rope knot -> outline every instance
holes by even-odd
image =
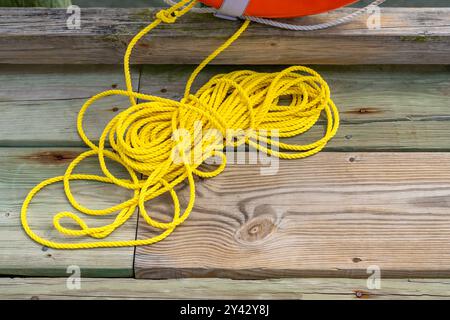
[[[169,9],[167,10],[162,10],[158,12],[157,11],[156,18],[158,19],[165,23],[170,24],[175,23],[178,17],[179,17],[179,13],[176,11],[174,11]]]

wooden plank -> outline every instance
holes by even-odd
[[[328,150],[340,151],[357,150],[450,150],[450,112],[448,108],[448,97],[450,93],[450,69],[445,66],[422,66],[418,67],[404,66],[314,66],[330,84],[334,98],[341,112],[343,122],[337,137],[328,145]],[[0,67],[0,114],[0,146],[83,146],[75,127],[76,116],[81,106],[89,96],[106,89],[114,87],[123,88],[120,67],[100,66],[4,66]],[[179,100],[186,80],[193,66],[145,66],[140,85],[140,91]],[[129,106],[128,99],[109,98],[96,103],[85,117],[88,134],[95,140],[107,122],[115,113]],[[211,66],[201,74],[196,88],[215,74],[243,68],[261,71],[271,71],[282,70],[282,66]],[[322,132],[323,127],[319,126],[305,137],[293,139],[297,142],[311,138],[317,138]],[[139,70],[134,70],[136,88],[138,84]]]
[[[450,5],[448,1],[446,0],[387,0],[383,5],[383,6],[390,7],[449,7]],[[371,0],[362,0],[353,5],[354,6],[360,6],[358,7],[364,6],[369,4],[373,1]]]
[[[313,68],[320,72],[331,87],[333,98],[341,112],[342,124],[337,136],[328,146],[328,150],[341,151],[360,150],[450,150],[450,112],[449,108],[450,80],[450,69],[446,66],[424,66],[418,67],[402,66],[315,66]],[[141,91],[177,100],[181,99],[185,83],[194,67],[188,66],[145,66],[141,79]],[[239,69],[248,69],[264,72],[272,72],[282,70],[282,66],[237,66],[233,67],[219,66],[211,66],[202,73],[197,81],[195,90],[215,74],[228,72]],[[302,142],[316,139],[323,134],[323,127],[319,126],[306,135],[291,139],[292,142]]]
[[[450,153],[335,153],[327,152],[299,161],[281,161],[277,175],[262,176],[259,165],[230,165],[224,173],[216,178],[198,181],[195,209],[190,218],[166,240],[152,246],[137,248],[135,260],[136,276],[142,278],[220,277],[243,279],[294,277],[367,277],[367,268],[373,266],[380,267],[383,278],[416,277],[450,277],[450,201]],[[167,196],[148,203],[155,218],[165,221],[170,219],[172,205]],[[141,221],[138,231],[138,239],[146,238],[156,233]],[[179,196],[185,206],[188,198],[188,188],[180,188]]]
[[[81,279],[81,290],[68,290],[66,286],[67,278],[53,278],[49,279],[35,278],[0,278],[0,298],[8,300],[13,299],[50,300],[59,299],[186,299],[287,299],[320,300],[326,299],[355,300],[362,299],[383,300],[387,299],[406,300],[450,299],[450,284],[449,280],[429,279],[403,279],[397,280],[385,279],[381,281],[382,288],[378,290],[368,290],[366,280],[344,279],[285,279],[257,281],[236,281],[224,279],[200,279],[166,280],[106,279]]]
[[[81,142],[76,129],[76,117],[83,103],[93,95],[105,90],[124,87],[122,68],[117,66],[13,66],[1,65],[0,70],[0,81],[2,85],[0,89],[0,146],[82,146]],[[129,106],[128,98],[115,97],[101,100],[92,106],[92,110],[88,111],[86,121],[86,128],[89,135],[93,137],[98,137],[107,121],[120,111]],[[132,71],[135,88],[137,91],[140,70],[136,68]]]
[[[219,64],[450,64],[450,8],[384,8],[381,15],[382,25],[381,30],[368,30],[366,15],[347,25],[315,32],[294,32],[254,24],[238,42],[213,62]],[[65,10],[57,9],[0,9],[1,26],[0,31],[0,63],[39,64],[72,64],[89,63],[112,64],[120,63],[127,44],[131,36],[153,19],[156,9],[87,9],[82,11],[82,28],[78,30],[68,30],[66,23],[68,16]],[[240,23],[221,20],[206,14],[189,14],[175,24],[159,28],[139,44],[133,58],[134,63],[167,64],[182,64],[197,63],[232,34]],[[304,24],[324,22],[340,17],[354,9],[342,9],[335,12],[313,17],[304,18],[297,22]]]
[[[66,276],[67,267],[74,265],[79,266],[84,276],[99,277],[128,277],[133,275],[133,260],[134,248],[105,249],[68,251],[61,251],[45,248],[31,241],[22,229],[20,221],[20,209],[25,196],[34,185],[47,178],[62,174],[71,160],[83,150],[71,148],[62,149],[56,148],[1,148],[0,153],[0,275],[45,276]],[[31,205],[29,215],[31,226],[38,234],[54,240],[67,241],[79,241],[61,236],[54,230],[52,221],[54,214],[66,210],[73,210],[66,200],[61,185],[55,185],[40,193],[36,199]],[[129,194],[114,187],[82,182],[77,182],[73,184],[74,193],[81,203],[93,208],[102,208],[110,206],[125,200]],[[135,239],[137,218],[135,217],[109,238],[114,239]],[[82,167],[83,172],[92,173],[98,172],[98,159],[89,159]],[[86,219],[87,223],[100,226],[112,221],[112,217],[97,218],[95,224],[92,219]]]
[[[3,0],[0,4],[3,7],[40,7],[61,8],[66,8],[72,4],[72,0]]]
[[[148,7],[149,5],[154,6],[164,6],[164,0],[75,0],[72,2],[82,7],[122,7],[120,8],[129,7]],[[389,0],[382,6],[397,7],[448,7],[449,5],[448,0]],[[366,5],[372,2],[374,0],[363,0],[353,6],[361,6]]]
[[[165,2],[162,0],[76,0],[72,2],[81,7],[116,7],[120,8],[133,7],[143,7],[148,8],[149,6],[154,7],[161,7],[165,6]]]

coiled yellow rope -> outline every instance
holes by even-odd
[[[133,91],[130,70],[130,56],[137,42],[149,32],[163,22],[172,23],[185,14],[196,4],[196,0],[185,0],[172,7],[157,13],[156,20],[136,35],[129,44],[124,57],[124,71],[127,90],[109,90],[96,95],[85,103],[78,114],[77,127],[81,138],[91,150],[82,153],[69,165],[64,175],[45,180],[33,188],[24,201],[21,213],[21,222],[26,233],[35,241],[45,246],[58,249],[72,249],[150,245],[164,239],[189,217],[195,203],[195,190],[194,175],[206,178],[214,177],[225,169],[226,159],[223,149],[223,137],[228,137],[227,129],[243,130],[247,133],[241,139],[226,139],[226,146],[238,146],[245,143],[267,154],[286,159],[297,159],[310,156],[322,150],[326,144],[335,134],[339,125],[338,111],[330,96],[329,87],[319,74],[307,67],[295,66],[278,73],[258,73],[250,71],[238,71],[215,76],[199,90],[191,95],[191,87],[198,74],[206,65],[235,41],[246,29],[250,22],[246,20],[238,31],[199,65],[187,81],[184,97],[180,102]],[[68,200],[75,209],[87,215],[100,216],[118,213],[113,223],[100,227],[89,227],[82,218],[71,212],[62,212],[54,215],[54,227],[61,233],[68,236],[88,236],[99,239],[105,238],[122,225],[139,209],[139,213],[149,225],[163,231],[157,236],[142,240],[104,241],[76,243],[58,243],[41,237],[31,229],[27,219],[28,208],[34,196],[45,187],[58,182],[62,182]],[[72,194],[70,185],[72,180],[86,180],[112,184],[134,191],[133,197],[123,203],[101,210],[93,210],[80,205]],[[104,129],[97,146],[85,134],[83,124],[85,112],[97,100],[114,95],[130,97],[131,106],[113,118]],[[277,130],[280,138],[291,137],[306,132],[316,123],[323,112],[327,118],[327,127],[324,137],[313,143],[305,145],[296,145],[283,143],[259,133],[265,131]],[[167,192],[171,194],[174,205],[173,222],[165,223],[154,220],[146,210],[145,203]],[[72,173],[85,158],[97,156],[104,176]],[[190,189],[190,198],[187,206],[182,213],[180,203],[174,188],[187,179]],[[106,168],[105,157],[122,165],[129,173],[130,179],[118,179]],[[199,165],[211,156],[219,156],[223,161],[213,172],[200,171]],[[70,229],[61,225],[61,219],[71,219],[80,226],[76,229]],[[287,96],[292,99],[288,106],[280,105],[280,99]],[[181,128],[188,135],[176,137]],[[112,151],[104,148],[108,139]],[[199,133],[197,126],[200,121],[203,125]],[[203,134],[216,130],[217,134]],[[183,161],[174,161],[177,156]],[[190,152],[200,149],[200,153]],[[205,138],[199,139],[201,133]]]

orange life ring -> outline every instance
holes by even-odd
[[[328,11],[342,7],[352,3],[357,2],[357,0],[250,0],[245,11],[245,15],[252,16],[270,18],[288,18],[297,17],[316,14]],[[199,0],[203,3],[208,6],[216,8],[220,8],[225,0]]]

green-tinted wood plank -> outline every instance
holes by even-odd
[[[450,68],[443,66],[404,67],[380,66],[348,66],[330,67],[320,66],[316,68],[330,84],[333,96],[341,112],[343,122],[337,136],[328,146],[328,150],[450,150],[450,112],[448,108],[450,81]],[[114,87],[123,88],[120,68],[85,66],[78,67],[64,66],[38,67],[2,66],[1,78],[3,85],[0,89],[0,146],[82,146],[75,125],[77,114],[81,106],[90,95]],[[188,76],[194,67],[190,66],[146,66],[142,78],[141,91],[180,100]],[[86,126],[89,136],[96,140],[108,120],[130,104],[126,98],[108,98],[95,104],[86,116]],[[283,67],[249,66],[237,67],[211,66],[201,74],[196,87],[215,74],[241,68],[262,71],[278,71]],[[320,125],[303,137],[293,139],[299,141],[317,138],[324,128]],[[139,72],[133,72],[137,78]]]
[[[0,153],[0,275],[45,276],[65,276],[67,267],[74,265],[79,266],[84,276],[97,277],[128,277],[133,275],[132,267],[134,248],[61,251],[45,248],[35,243],[29,239],[22,229],[20,221],[20,211],[22,202],[29,191],[36,184],[47,178],[62,174],[71,160],[83,150],[78,149],[40,148],[1,148]],[[31,227],[40,235],[54,240],[65,241],[80,241],[59,235],[53,228],[52,220],[55,213],[66,210],[73,210],[66,200],[61,183],[42,191],[31,205],[29,213]],[[98,209],[111,206],[127,199],[130,194],[121,189],[94,183],[74,182],[73,187],[74,193],[79,202],[91,208]],[[136,220],[136,216],[111,236],[108,240],[121,239],[135,239]],[[92,173],[98,173],[98,159],[89,159],[82,165],[79,172]],[[94,225],[100,226],[112,221],[113,216],[100,218],[89,218],[85,221]],[[119,173],[123,171],[118,168],[114,171]]]
[[[0,7],[40,7],[59,8],[63,8],[68,6],[72,4],[71,0],[0,0]]]
[[[82,146],[76,128],[76,117],[84,102],[93,95],[105,90],[124,87],[122,68],[117,66],[8,66],[2,65],[0,69],[0,115],[0,146]],[[129,100],[124,97],[115,97],[101,100],[94,104],[87,113],[85,127],[89,136],[98,137],[107,121],[120,111],[129,106]],[[133,78],[135,89],[138,89],[139,69],[133,68]]]
[[[450,84],[450,69],[445,66],[428,67],[358,66],[342,66],[334,67],[318,66],[313,68],[320,72],[331,87],[333,97],[341,113],[342,124],[337,136],[328,146],[328,150],[342,151],[348,150],[450,150],[450,111],[449,106]],[[141,91],[174,99],[180,99],[183,92],[185,83],[193,67],[189,66],[145,66],[141,80]],[[200,75],[194,90],[215,74],[243,68],[264,72],[282,70],[284,67],[240,67],[210,66]],[[323,126],[319,125],[308,134],[290,140],[294,142],[310,141],[322,134]]]

